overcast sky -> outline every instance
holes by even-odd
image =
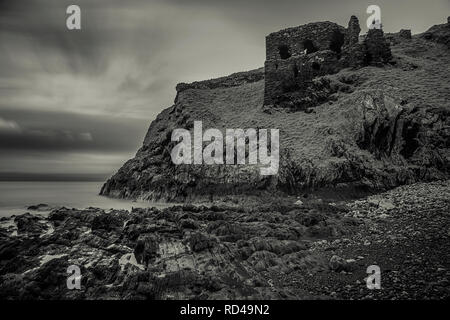
[[[87,1],[67,0],[0,0],[0,173],[43,174],[94,174],[106,177],[118,169],[123,162],[134,155],[142,141],[149,124],[161,110],[171,105],[175,96],[175,85],[179,82],[202,80],[263,66],[265,51],[265,35],[286,27],[327,20],[346,26],[351,14],[358,16],[364,33],[368,4],[380,5],[385,32],[395,32],[402,28],[410,28],[415,33],[423,32],[432,25],[445,23],[450,10],[450,0],[387,0],[383,1],[343,0],[286,1],[238,0],[93,0]],[[66,7],[74,3],[81,7],[82,31],[69,31],[66,27]]]

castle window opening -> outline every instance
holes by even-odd
[[[315,62],[313,62],[312,65],[312,69],[318,71],[319,71],[321,67],[319,63]]]
[[[314,53],[315,52],[319,50],[315,47],[313,41],[309,39],[308,39],[303,42],[303,47],[305,51],[306,49],[306,54]]]
[[[329,47],[330,49],[331,50],[335,52],[339,55],[341,53],[341,49],[344,43],[345,39],[345,35],[340,32],[341,31],[335,30],[332,35],[332,37],[331,42]]]
[[[281,45],[277,48],[279,49],[279,54],[281,59],[287,59],[291,57],[291,55],[289,51],[289,47],[286,45]]]

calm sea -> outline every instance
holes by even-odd
[[[8,182],[0,181],[0,217],[15,215],[27,212],[35,213],[37,212],[26,210],[29,205],[46,204],[52,207],[64,206],[70,208],[78,208],[97,207],[105,209],[122,209],[131,210],[132,207],[156,207],[161,208],[170,206],[171,204],[145,202],[114,199],[98,195],[103,182],[18,182]]]

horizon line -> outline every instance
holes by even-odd
[[[79,173],[81,174],[51,173],[34,173],[12,172],[0,172],[0,181],[5,182],[11,182],[15,181],[26,182],[40,182],[38,181],[47,182],[87,182],[105,182],[111,174],[87,174]]]

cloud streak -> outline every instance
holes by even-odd
[[[45,111],[29,111],[9,109],[0,111],[3,116],[0,120],[0,151],[11,151],[30,150],[34,151],[87,152],[105,153],[124,152],[129,153],[137,150],[145,134],[148,124],[147,119],[130,119],[107,116],[95,116],[65,112]],[[6,120],[12,118],[17,119],[14,121]]]

